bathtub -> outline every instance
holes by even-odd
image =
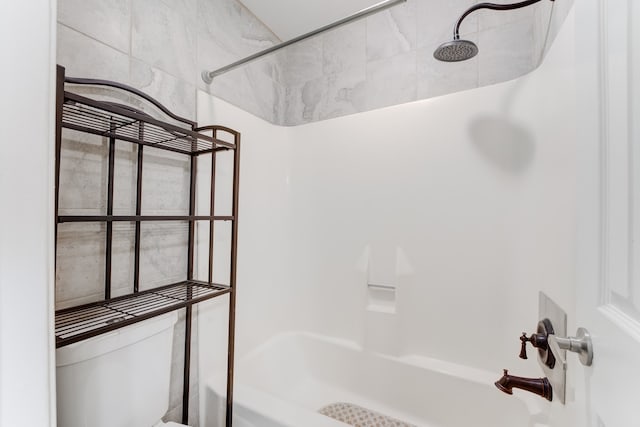
[[[546,427],[546,407],[550,404],[539,397],[516,392],[512,397],[500,393],[492,383],[501,375],[424,357],[394,357],[364,351],[354,343],[305,333],[287,333],[276,336],[237,362],[234,398],[234,427],[343,427],[347,424],[318,413],[319,409],[338,402],[353,404],[419,427]],[[204,414],[205,426],[217,426],[224,417],[224,380],[215,378],[207,382]]]

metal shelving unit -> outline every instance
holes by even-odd
[[[212,284],[192,280],[180,282],[173,284],[108,300],[83,305],[57,311],[55,331],[57,347],[61,347],[150,318],[194,304],[221,295],[229,293],[230,288],[224,285]]]
[[[104,300],[56,311],[55,320],[56,347],[61,347],[172,311],[186,309],[184,359],[182,423],[188,424],[189,385],[192,305],[229,293],[227,396],[226,426],[231,426],[232,415],[237,239],[240,134],[235,130],[222,126],[198,127],[196,122],[175,115],[156,100],[134,88],[111,81],[65,77],[65,69],[59,65],[57,78],[55,200],[56,247],[58,224],[73,222],[93,222],[106,223]],[[109,141],[106,215],[59,215],[58,203],[60,190],[60,165],[63,128],[102,136]],[[141,223],[147,221],[188,221],[188,240],[187,273],[184,280],[169,285],[140,291],[140,276]],[[190,156],[189,215],[142,215],[142,176],[145,146]],[[129,222],[135,224],[134,263],[134,278],[130,294],[111,298],[111,280],[113,233],[113,222]],[[115,145],[122,142],[131,143],[137,145],[137,166],[135,215],[113,215],[115,155]],[[232,213],[228,216],[215,216],[216,154],[221,151],[233,151]],[[230,274],[228,284],[213,283],[214,260],[213,253],[215,225],[219,221],[231,222]],[[165,122],[129,105],[97,100],[66,90],[68,86],[92,86],[111,89],[125,93],[128,98],[149,103],[168,117]],[[195,215],[197,160],[202,155],[211,156],[210,202],[209,215]],[[208,281],[194,280],[195,225],[197,221],[209,222]]]

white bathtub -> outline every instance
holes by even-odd
[[[492,383],[501,375],[423,357],[392,357],[364,351],[352,343],[305,333],[287,333],[275,337],[237,362],[234,398],[234,427],[338,427],[347,425],[318,413],[319,409],[332,403],[345,402],[357,405],[420,427],[546,427],[545,406],[550,405],[541,398],[516,391],[512,397],[498,391]],[[211,379],[206,388],[205,426],[216,426],[224,416],[224,388],[222,380]]]

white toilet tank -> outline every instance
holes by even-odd
[[[58,427],[150,427],[157,423],[168,409],[172,348],[173,327],[177,320],[176,311],[119,329],[115,331],[56,349]]]

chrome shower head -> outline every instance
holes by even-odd
[[[444,43],[435,50],[433,55],[436,60],[447,62],[455,62],[462,61],[473,58],[478,52],[478,48],[475,43],[467,40],[454,39],[453,41]]]

